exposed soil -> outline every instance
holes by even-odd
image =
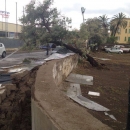
[[[31,127],[31,89],[35,83],[36,73],[39,68],[39,66],[37,66],[29,72],[27,71],[21,74],[12,75],[13,80],[13,84],[16,84],[16,90],[11,91],[11,94],[6,98],[5,99],[0,106],[0,130],[29,130],[33,129]]]
[[[90,64],[83,60],[80,60],[80,61],[77,67],[73,72],[80,74],[89,75],[94,77],[94,86],[82,85],[81,86],[82,95],[106,107],[110,109],[110,112],[107,113],[114,115],[116,117],[117,121],[115,121],[107,116],[102,112],[98,112],[90,110],[89,111],[91,114],[100,120],[104,123],[111,127],[115,130],[122,130],[126,129],[127,118],[128,106],[128,93],[130,74],[130,53],[128,54],[109,54],[101,52],[97,52],[99,53],[95,53],[91,54],[91,56],[101,58],[107,58],[112,60],[108,60],[104,61],[98,59],[99,62],[106,65],[109,70],[107,69],[101,69],[93,68]],[[100,92],[100,96],[98,97],[96,97],[88,95],[88,91]]]

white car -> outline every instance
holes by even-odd
[[[109,53],[118,53],[119,54],[123,53],[123,50],[119,48],[112,48],[105,50]]]
[[[3,58],[7,57],[6,56],[6,52],[5,47],[3,43],[0,43],[0,56]]]

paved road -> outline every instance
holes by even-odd
[[[33,58],[41,60],[40,59],[42,60],[46,58],[47,58],[46,53],[46,51],[42,51],[44,52],[38,52],[26,53],[14,54],[9,57],[4,59],[0,58],[0,67],[4,67],[11,66],[19,64],[26,58]]]

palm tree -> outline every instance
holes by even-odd
[[[106,15],[102,15],[101,17],[100,15],[98,19],[101,21],[101,26],[106,30],[108,30],[108,25],[109,27],[108,21],[109,17],[108,19]]]
[[[99,18],[98,18],[101,24],[103,37],[103,41],[106,42],[107,41],[108,33],[109,23],[108,22],[109,18],[105,15],[101,15],[103,16],[99,16]]]
[[[115,14],[111,22],[111,29],[113,29],[112,32],[112,34],[110,35],[115,36],[117,31],[119,28],[119,26],[125,28],[126,28],[127,24],[127,21],[124,19],[126,19],[126,15],[121,12],[122,13],[120,13],[116,15]]]

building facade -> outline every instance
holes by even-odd
[[[8,23],[2,22],[0,20],[0,37],[4,37],[13,38],[18,38],[19,34],[21,33],[22,25],[18,25],[17,23],[17,25],[12,23]]]
[[[116,35],[115,35],[117,38],[117,42],[122,44],[126,44],[130,43],[130,18],[126,18],[128,19],[124,19],[127,21],[127,25],[126,28],[120,27],[119,28],[117,31]]]

